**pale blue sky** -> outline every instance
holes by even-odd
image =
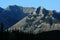
[[[0,0],[0,7],[5,8],[10,5],[15,5],[27,7],[33,7],[38,8],[36,7],[42,6],[47,9],[51,10],[55,10],[60,11],[60,0]]]

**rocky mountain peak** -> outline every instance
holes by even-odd
[[[36,11],[37,14],[41,14],[43,9],[43,7],[41,6],[37,8]]]

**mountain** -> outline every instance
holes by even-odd
[[[42,7],[37,7],[39,8],[35,9],[36,10],[32,12],[32,13],[25,17],[21,20],[9,28],[8,29],[9,31],[14,30],[18,30],[29,33],[34,33],[34,34],[43,32],[48,31],[56,30],[60,30],[60,22],[59,17],[60,13],[55,11],[56,12],[49,10],[48,10]]]
[[[26,16],[33,12],[35,9],[36,8],[30,7],[32,8],[27,7],[23,7],[15,5],[12,5],[8,6],[8,7],[4,9],[0,8],[0,20],[3,24],[4,25],[3,28],[5,29],[10,27],[15,24]]]
[[[2,13],[4,9],[0,7],[0,13]]]
[[[53,10],[53,14],[54,12],[53,17],[54,17],[59,20],[60,20],[60,12],[55,12],[57,11]]]

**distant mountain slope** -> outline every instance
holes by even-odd
[[[0,12],[1,14],[4,10],[4,9],[0,7]]]
[[[3,25],[4,30],[6,28],[8,28],[16,23],[22,19],[26,16],[31,13],[36,9],[34,8],[27,8],[26,6],[26,8],[15,5],[11,6],[8,6],[6,9],[2,10],[4,9],[0,8],[0,21],[3,23],[4,27]]]
[[[59,20],[60,22],[60,12],[55,12],[57,11],[53,10],[53,14],[54,12],[53,17]]]
[[[37,9],[26,17],[21,20],[9,28],[7,29],[10,30],[16,30],[14,29],[19,30],[25,32],[31,33],[35,33],[34,34],[46,31],[59,30],[60,30],[60,22],[59,18],[60,12],[59,15],[57,11],[57,13],[55,12],[54,14],[54,12],[50,10],[46,10],[45,8],[39,7]]]
[[[11,29],[15,30],[16,27],[16,30],[20,30],[20,27],[24,26],[26,23],[26,17],[24,17],[24,18],[15,24],[9,28],[7,29],[11,30]]]

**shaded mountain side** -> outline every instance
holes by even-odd
[[[60,12],[56,12],[56,10],[53,10],[53,14],[54,12],[53,17],[60,21]]]
[[[8,12],[6,16],[6,14],[0,14],[0,18],[4,25],[5,28],[6,26],[6,28],[11,26],[20,20],[26,16],[28,16],[22,12],[24,14],[19,13],[21,14],[17,13],[16,15],[16,13],[12,15],[9,13],[8,15]],[[18,16],[18,14],[19,14],[19,15]]]
[[[15,5],[10,5],[12,6],[9,6],[5,9],[4,10],[0,9],[1,13],[0,11],[0,21],[3,23],[4,27],[3,25],[4,30],[6,28],[8,28],[16,23],[22,19],[26,16],[33,12],[35,9],[36,8],[27,8],[26,6],[26,8]]]
[[[20,27],[23,27],[26,23],[26,17],[28,16],[25,17],[21,20],[12,26],[7,29],[9,30],[13,30],[11,29],[16,30],[14,29],[19,30],[20,30]]]
[[[4,9],[0,7],[0,12],[1,14],[4,10]]]

